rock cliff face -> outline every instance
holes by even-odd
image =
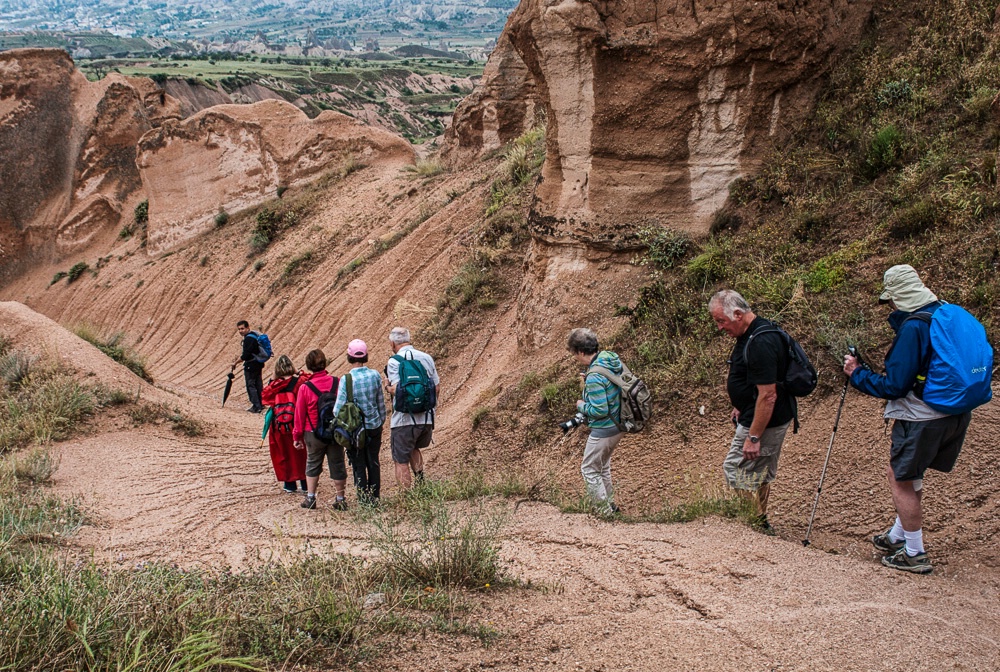
[[[486,66],[480,85],[460,103],[446,132],[441,156],[452,165],[472,160],[489,151],[497,149],[526,131],[535,123],[543,108],[539,99],[534,77],[511,42],[506,31],[501,36]]]
[[[135,162],[137,141],[146,131],[179,114],[179,105],[149,80],[112,75],[96,83],[88,82],[63,50],[31,49],[0,52],[0,191],[0,273],[10,273],[35,254],[66,253],[86,244],[101,230],[115,230],[128,201],[134,198],[142,183]]]
[[[491,127],[482,121],[498,110],[512,111],[504,102],[513,91],[534,90],[547,113],[547,156],[538,190],[534,223],[537,237],[552,241],[575,239],[595,246],[627,246],[629,232],[646,220],[693,232],[706,232],[714,212],[725,202],[731,181],[753,170],[764,150],[781,142],[810,112],[818,82],[839,52],[854,45],[872,9],[870,0],[729,0],[636,0],[628,3],[597,0],[522,0],[506,26],[505,35],[520,59],[502,50],[495,54],[479,100],[471,99],[450,137],[453,148],[489,148],[497,143]],[[499,65],[520,60],[528,72],[508,77]]]
[[[233,212],[274,197],[279,186],[289,187],[307,182],[344,161],[347,155],[367,164],[384,160],[416,160],[411,146],[396,135],[362,125],[346,115],[328,111],[311,120],[295,106],[283,101],[270,100],[248,105],[223,105],[211,107],[184,121],[172,121],[145,135],[139,143],[138,163],[149,200],[148,248],[153,253],[169,249],[212,228],[214,217],[222,210]]]

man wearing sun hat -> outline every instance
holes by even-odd
[[[972,412],[948,415],[932,408],[917,393],[918,376],[926,378],[931,353],[930,320],[922,314],[933,315],[942,305],[936,295],[924,285],[914,268],[906,264],[893,266],[885,272],[883,291],[879,299],[879,304],[888,304],[893,310],[887,320],[896,334],[885,360],[885,374],[877,374],[859,365],[857,358],[845,356],[844,373],[849,376],[852,386],[866,394],[887,400],[884,417],[894,421],[891,437],[890,463],[887,474],[897,516],[891,529],[872,538],[875,548],[886,554],[881,561],[886,566],[918,574],[928,574],[934,569],[923,546],[922,513],[923,475],[928,468],[944,472],[951,472],[962,447]]]
[[[382,436],[382,429],[386,416],[386,412],[381,375],[376,371],[365,366],[368,361],[367,345],[363,340],[355,339],[348,344],[347,351],[348,362],[355,365],[342,381],[339,387],[333,413],[335,417],[347,399],[346,394],[347,385],[344,381],[348,375],[351,379],[353,399],[364,415],[366,440],[363,448],[347,448],[346,453],[351,465],[359,502],[363,504],[373,504],[380,499],[380,472],[379,453]]]

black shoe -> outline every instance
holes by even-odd
[[[776,536],[776,532],[769,522],[766,514],[757,517],[752,526],[757,530],[768,536]]]
[[[921,553],[915,556],[910,556],[906,551],[905,546],[892,555],[883,557],[881,561],[883,565],[900,570],[918,574],[929,574],[933,571],[933,567],[926,553]]]
[[[293,487],[289,488],[288,486],[283,486],[282,488],[283,492],[287,493],[288,494],[297,494],[298,492],[297,488],[293,486]]]
[[[332,506],[333,510],[344,511],[348,510],[348,506],[345,498],[337,498]]]
[[[887,530],[887,533],[876,535],[872,538],[872,545],[878,550],[889,555],[893,555],[905,546],[905,540],[892,541]]]
[[[315,509],[317,505],[315,496],[311,497],[307,495],[304,499],[300,506],[306,509]]]
[[[622,513],[621,508],[616,504],[611,502],[610,507],[612,513],[616,514],[620,514]]]

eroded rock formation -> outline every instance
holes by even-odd
[[[0,52],[0,192],[0,271],[9,272],[33,255],[44,252],[66,253],[86,244],[100,231],[115,229],[130,200],[135,200],[141,182],[135,162],[137,141],[148,130],[179,114],[179,105],[147,79],[111,75],[99,82],[88,82],[63,50],[28,49]]]
[[[169,249],[211,228],[219,211],[234,212],[275,196],[279,186],[291,187],[313,179],[344,161],[349,154],[355,160],[366,163],[391,160],[412,162],[416,156],[408,143],[391,133],[367,127],[345,115],[327,110],[312,121],[291,103],[269,100],[250,105],[224,105],[211,107],[184,121],[171,121],[144,136],[139,143],[138,163],[149,200],[148,248],[153,253]]]
[[[441,156],[450,163],[457,164],[473,160],[486,152],[497,149],[526,131],[535,123],[542,110],[533,76],[524,63],[505,31],[501,36],[486,66],[480,85],[460,103],[446,132]]]
[[[528,71],[509,78],[499,65],[518,60],[502,49],[493,56],[480,100],[470,99],[451,136],[452,145],[472,149],[496,145],[492,129],[480,120],[499,110],[513,110],[502,102],[512,91],[535,90],[546,111],[548,147],[533,220],[537,237],[553,242],[574,239],[593,245],[616,247],[628,244],[628,234],[646,220],[693,232],[706,232],[713,213],[724,203],[732,180],[753,170],[768,147],[778,145],[810,113],[819,78],[827,71],[838,53],[854,45],[872,9],[870,0],[729,0],[637,0],[631,3],[602,0],[522,0],[507,24],[505,36]]]

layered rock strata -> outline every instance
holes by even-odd
[[[501,49],[493,57],[479,99],[470,99],[449,138],[452,147],[489,149],[498,142],[491,127],[480,120],[515,108],[502,102],[517,91],[532,90],[546,111],[548,147],[533,218],[537,236],[550,241],[573,239],[592,245],[617,247],[629,245],[629,235],[643,222],[656,222],[690,232],[706,232],[714,212],[725,202],[731,182],[757,168],[764,152],[782,143],[811,111],[819,81],[839,53],[854,46],[872,9],[870,0],[727,0],[637,0],[630,3],[594,0],[522,0],[503,32],[519,59]],[[501,63],[517,63],[512,76],[502,71]],[[508,120],[504,127],[519,126]]]
[[[111,75],[98,82],[88,82],[64,50],[28,49],[0,53],[0,179],[0,273],[8,274],[37,254],[65,254],[88,244],[100,231],[116,231],[123,212],[136,200],[141,181],[135,160],[138,140],[145,132],[180,114],[179,104],[148,79]]]
[[[212,107],[182,121],[172,121],[145,135],[139,143],[138,164],[149,201],[148,248],[153,254],[174,247],[212,228],[219,211],[234,212],[275,197],[279,188],[303,184],[348,160],[364,163],[387,161],[413,162],[416,156],[408,143],[391,133],[365,126],[345,115],[328,110],[311,120],[291,103],[271,99],[250,105],[223,105]]]

